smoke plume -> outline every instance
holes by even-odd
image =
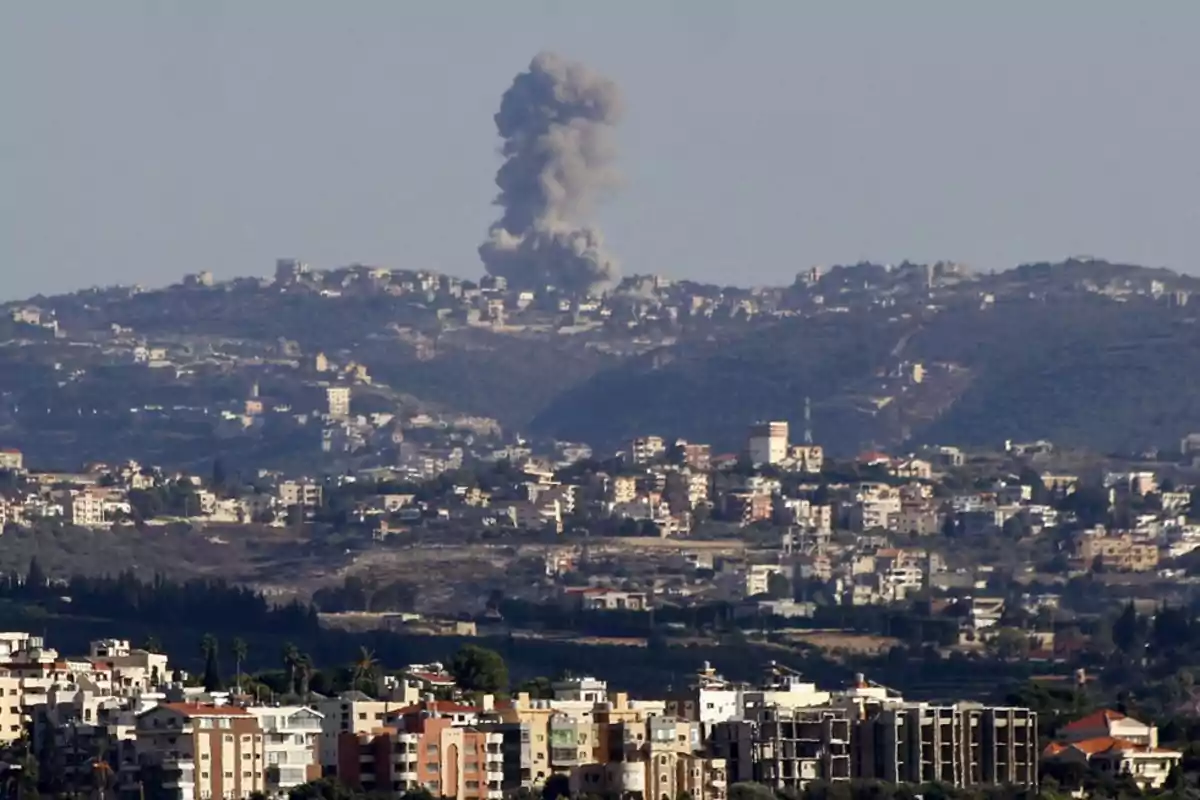
[[[592,202],[602,191],[615,185],[613,132],[622,107],[618,86],[583,65],[544,51],[533,59],[527,71],[518,74],[504,95],[494,120],[503,142],[501,152],[505,159],[495,178],[500,191],[495,202],[504,212],[478,250],[488,273],[505,277],[512,286],[536,288],[551,285],[570,292],[585,293],[614,282],[619,272],[616,259],[605,250],[600,230],[585,223]]]

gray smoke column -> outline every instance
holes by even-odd
[[[585,223],[596,195],[615,186],[617,175],[611,165],[615,155],[614,127],[621,113],[621,97],[616,84],[583,65],[544,51],[533,59],[527,71],[518,74],[504,95],[494,120],[503,142],[501,152],[505,159],[495,178],[500,191],[495,203],[504,209],[501,218],[491,226],[488,238],[478,249],[488,273],[505,277],[513,286],[535,288],[551,285],[575,293],[591,292],[613,282],[619,274],[616,260],[605,250],[600,230]]]

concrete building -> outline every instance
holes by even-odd
[[[374,730],[384,727],[390,714],[409,705],[417,700],[417,692],[405,683],[402,689],[408,693],[392,700],[375,700],[360,692],[354,691],[344,693],[339,696],[321,699],[316,705],[316,710],[320,717],[321,730],[318,751],[319,760],[323,767],[332,768],[337,764],[338,742],[341,733],[366,734]]]
[[[397,720],[397,726],[369,734],[343,733],[339,739],[337,774],[340,780],[361,790],[397,794],[411,788],[424,788],[435,796],[460,800],[499,800],[504,796],[503,733],[481,730],[471,725],[457,725],[452,718],[416,711]]]
[[[99,495],[86,491],[71,494],[69,509],[69,519],[72,525],[84,527],[103,527],[106,523],[104,511],[105,507],[105,500]]]
[[[319,508],[322,502],[322,485],[314,481],[308,480],[282,481],[278,486],[279,504],[285,508],[295,506],[308,509]]]
[[[630,459],[635,464],[643,464],[651,462],[663,456],[666,451],[665,441],[659,436],[636,437],[630,444]]]
[[[291,788],[321,777],[322,771],[318,756],[322,727],[322,717],[320,713],[306,706],[260,706],[247,709],[258,721],[263,733],[263,747],[266,791],[273,796],[284,796]]]
[[[789,426],[787,421],[758,422],[750,427],[748,445],[748,455],[751,462],[755,464],[778,464],[782,462],[788,457],[789,445]]]
[[[326,390],[327,412],[330,417],[337,419],[344,419],[350,415],[351,405],[351,388],[347,386],[328,386]]]
[[[717,723],[712,728],[709,746],[710,755],[725,761],[730,783],[751,782],[762,783],[775,789],[801,790],[812,781],[848,781],[851,777],[851,719],[847,710],[834,708],[765,708],[752,719]]]
[[[995,785],[1036,786],[1038,770],[1037,715],[1025,708],[992,708],[969,704],[946,706],[903,703],[884,706],[868,712],[855,726],[854,768],[855,777],[897,783],[939,783],[957,788]]]
[[[797,471],[810,474],[820,473],[823,469],[824,459],[823,447],[819,445],[801,444],[790,447],[789,459],[793,468]]]
[[[11,470],[18,471],[23,469],[23,455],[21,451],[13,448],[4,448],[0,450],[0,470]]]
[[[1151,571],[1157,568],[1159,561],[1159,548],[1156,542],[1139,538],[1128,532],[1112,533],[1100,530],[1082,532],[1075,540],[1075,554],[1078,565],[1084,569],[1094,569],[1098,564],[1107,570],[1137,572]]]
[[[165,703],[137,715],[135,734],[136,765],[122,765],[120,780],[122,787],[136,793],[140,784],[145,787],[146,794],[183,800],[215,800],[227,798],[242,798],[265,790],[264,745],[262,731],[255,716],[240,708],[189,703]]]

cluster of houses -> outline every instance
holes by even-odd
[[[486,800],[558,782],[562,790],[724,800],[732,783],[757,782],[778,789],[802,789],[812,781],[874,780],[914,784],[937,782],[953,787],[1036,786],[1041,763],[1077,763],[1104,775],[1129,775],[1146,789],[1161,786],[1182,755],[1158,745],[1156,729],[1116,712],[1099,711],[1066,726],[1047,748],[1039,746],[1037,714],[1025,708],[905,700],[898,692],[859,676],[845,689],[823,690],[785,667],[772,665],[761,683],[728,682],[706,663],[688,687],[653,699],[635,699],[590,676],[570,677],[550,684],[537,697],[521,691],[507,697],[463,694],[440,664],[412,665],[395,674],[375,673],[372,696],[355,690],[334,696],[271,698],[192,687],[184,674],[169,667],[167,655],[137,648],[122,640],[96,640],[85,657],[64,657],[31,633],[0,633],[0,686],[7,701],[0,710],[0,745],[25,738],[46,772],[70,787],[101,787],[121,796],[149,795],[195,800],[263,794],[280,798],[299,784],[328,776],[365,791],[401,792],[415,788],[458,800]]]

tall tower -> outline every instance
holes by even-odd
[[[803,440],[806,445],[813,445],[813,438],[811,414],[811,406],[810,397],[806,396],[804,406],[804,425]]]

